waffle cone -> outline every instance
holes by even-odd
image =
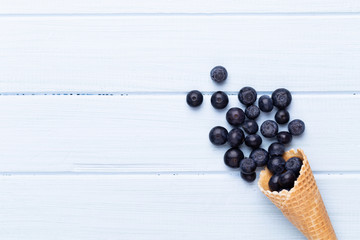
[[[294,186],[290,191],[284,190],[280,192],[271,192],[268,185],[269,180],[273,174],[266,168],[260,174],[260,178],[258,182],[258,185],[260,189],[282,212],[285,217],[300,231],[304,234],[307,239],[316,240],[335,240],[337,238],[324,204],[318,188],[307,158],[302,149],[300,149],[296,152],[292,149],[284,154],[283,157],[286,161],[292,157],[297,157],[301,159],[303,163],[299,176]]]

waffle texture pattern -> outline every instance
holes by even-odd
[[[301,159],[303,163],[299,176],[294,186],[290,191],[284,190],[280,192],[270,192],[268,184],[270,177],[271,179],[272,174],[266,167],[260,174],[258,185],[261,191],[282,211],[283,215],[309,239],[314,240],[333,240],[337,239],[336,235],[325,207],[307,158],[302,149],[298,149],[296,153],[293,149],[284,154],[283,156],[286,161],[292,157],[297,157]]]

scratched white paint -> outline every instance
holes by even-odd
[[[306,1],[291,3],[287,1],[181,1],[86,1],[80,0],[48,1],[0,0],[0,173],[0,239],[12,240],[25,239],[87,239],[132,239],[304,239],[301,235],[259,191],[255,183],[248,184],[241,180],[238,172],[225,167],[222,158],[227,147],[213,147],[208,140],[208,132],[215,124],[228,127],[224,117],[225,111],[215,111],[209,103],[210,93],[215,90],[224,90],[230,94],[230,106],[240,106],[235,93],[243,86],[249,85],[266,94],[278,87],[286,87],[294,92],[290,113],[292,118],[302,118],[306,123],[306,133],[293,141],[289,147],[301,147],[306,151],[339,239],[358,239],[359,205],[360,163],[357,156],[359,130],[358,125],[360,98],[360,67],[359,2],[354,0]],[[202,107],[198,110],[190,109],[185,103],[185,93],[192,89],[199,89],[206,93]],[[209,79],[209,70],[218,63],[223,65],[229,70],[229,80],[219,87]],[[263,114],[258,122],[274,116]],[[243,147],[246,155],[250,150]]]
[[[160,92],[184,92],[191,88],[212,91],[221,88],[209,81],[209,73],[212,67],[219,64],[226,66],[229,71],[229,80],[221,89],[236,91],[243,85],[251,85],[259,90],[266,91],[279,87],[287,87],[293,91],[360,91],[360,36],[358,29],[360,25],[360,16],[266,16],[229,16],[111,16],[69,17],[65,16],[49,17],[0,17],[0,32],[7,33],[0,36],[0,88],[2,92],[29,91],[33,92],[62,91],[75,91]]]
[[[342,13],[350,13],[359,12],[360,4],[358,0],[304,0],[300,2],[296,2],[283,0],[260,0],[256,1],[248,0],[244,0],[240,2],[232,0],[211,0],[213,1],[199,0],[195,1],[189,0],[178,1],[172,0],[155,0],[153,1],[139,0],[130,1],[126,0],[104,0],[100,1],[92,0],[57,0],[49,1],[35,0],[31,1],[23,0],[0,0],[0,14],[85,14],[130,13],[145,13],[149,14],[166,13],[254,13],[327,13],[331,12]]]
[[[296,240],[305,238],[285,218],[275,206],[260,192],[255,184],[249,184],[242,181],[238,175],[222,174],[153,174],[143,175],[43,175],[39,176],[23,175],[4,176],[0,178],[1,223],[0,234],[2,239],[12,240],[23,239],[72,239],[87,240],[110,239],[189,239],[228,239],[232,240],[245,239],[287,239]],[[340,239],[356,239],[360,232],[358,225],[360,219],[358,214],[359,176],[350,174],[344,176],[320,174],[315,176],[332,221]]]
[[[0,112],[5,113],[0,119],[0,169],[11,172],[62,171],[103,172],[121,172],[202,171],[229,172],[223,163],[223,154],[230,146],[215,147],[208,141],[208,134],[211,128],[218,125],[231,129],[225,118],[226,109],[221,111],[213,109],[210,103],[210,95],[206,95],[202,107],[196,111],[188,107],[185,100],[185,94],[171,95],[136,95],[130,94],[126,96],[0,96]],[[292,104],[289,109],[292,119],[299,118],[306,122],[306,134],[296,138],[288,148],[302,147],[309,156],[314,171],[360,171],[360,162],[349,149],[358,149],[360,146],[357,140],[360,133],[360,129],[352,127],[357,124],[358,119],[353,117],[354,108],[360,104],[360,95],[347,94],[335,95],[294,94]],[[240,105],[236,95],[231,95],[228,108]],[[270,114],[262,114],[258,121],[259,125],[267,119],[273,119],[275,111]],[[270,142],[264,138],[263,148],[267,148]],[[248,155],[250,149],[243,145],[242,150]],[[285,131],[286,126],[280,128]]]

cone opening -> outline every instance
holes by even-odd
[[[298,157],[303,163],[302,168],[301,166],[300,174],[297,179],[294,183],[294,187],[289,191],[285,189],[279,192],[275,191],[274,192],[270,191],[270,189],[268,183],[273,174],[271,173],[267,167],[265,167],[265,169],[260,172],[260,177],[258,183],[259,188],[260,186],[261,191],[264,191],[273,194],[279,194],[281,195],[286,194],[290,192],[294,189],[297,184],[298,180],[302,174],[304,170],[304,162],[306,159],[306,157],[303,151],[304,150],[299,149],[296,151],[292,149],[284,153],[283,157],[285,161],[287,161],[291,158],[294,157]]]

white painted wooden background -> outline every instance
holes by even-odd
[[[360,160],[358,156],[360,128],[357,127],[360,115],[360,3],[356,0],[307,0],[295,3],[283,0],[205,1],[179,1],[157,0],[153,1],[77,0],[50,1],[0,0],[0,224],[0,239],[8,240],[23,239],[130,240],[147,239],[305,239],[260,192],[255,183],[249,185],[239,178],[239,172],[226,168],[221,160],[227,147],[213,147],[208,140],[208,132],[215,124],[229,127],[224,118],[225,111],[213,110],[208,99],[214,90],[223,90],[230,94],[230,106],[239,106],[236,94],[241,87],[248,85],[255,87],[261,96],[281,86],[293,91],[293,101],[290,111],[292,118],[302,118],[307,124],[306,133],[293,141],[290,147],[301,147],[307,153],[321,192],[339,239],[359,239]],[[219,86],[210,81],[209,72],[212,67],[221,64],[229,70],[229,77],[225,85]],[[204,104],[197,110],[190,109],[185,102],[186,91],[198,89],[205,93]],[[274,116],[262,114],[261,120]],[[242,148],[247,155],[250,149]]]

